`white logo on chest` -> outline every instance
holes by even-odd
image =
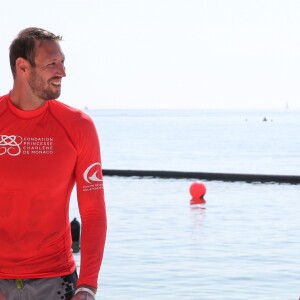
[[[0,155],[8,154],[12,156],[18,156],[21,152],[20,144],[21,145],[23,141],[23,140],[20,136],[12,135],[11,136],[5,135],[0,135]]]

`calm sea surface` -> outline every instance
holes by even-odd
[[[108,219],[108,233],[106,249],[99,280],[99,291],[96,299],[111,300],[157,300],[169,299],[178,300],[235,300],[259,299],[264,300],[281,300],[298,299],[300,295],[300,220],[299,215],[300,185],[209,181],[203,181],[207,186],[206,205],[190,207],[189,187],[193,180],[125,177],[104,177]],[[101,141],[103,168],[108,169],[172,170],[185,171],[300,175],[300,140],[299,135],[300,115],[299,111],[189,111],[107,111],[87,111],[96,124]],[[70,217],[80,219],[74,193],[72,198]],[[75,255],[79,265],[80,255]]]

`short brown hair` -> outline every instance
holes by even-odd
[[[29,61],[32,66],[35,66],[36,42],[37,41],[45,41],[43,40],[52,41],[61,41],[62,37],[54,34],[44,29],[35,27],[31,27],[25,29],[21,31],[13,41],[10,46],[9,51],[9,56],[11,69],[14,79],[16,75],[16,62],[17,58],[21,57]]]

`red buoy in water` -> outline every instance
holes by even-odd
[[[190,186],[190,193],[193,198],[203,198],[206,192],[206,187],[203,183],[199,181],[194,181]]]
[[[202,204],[206,202],[203,198],[206,192],[206,187],[203,183],[199,181],[194,181],[190,186],[190,193],[192,197],[191,202],[191,204]]]

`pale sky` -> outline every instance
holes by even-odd
[[[67,77],[63,81],[61,101],[76,107],[120,109],[127,108],[189,109],[200,108],[267,108],[284,109],[287,102],[290,108],[300,108],[300,0],[54,0],[45,2],[38,0],[16,1],[11,0],[1,3],[0,20],[1,27],[0,44],[0,94],[6,94],[12,87],[12,79],[8,59],[8,49],[12,40],[21,29],[32,26],[41,27],[63,36],[62,48],[66,56]]]

